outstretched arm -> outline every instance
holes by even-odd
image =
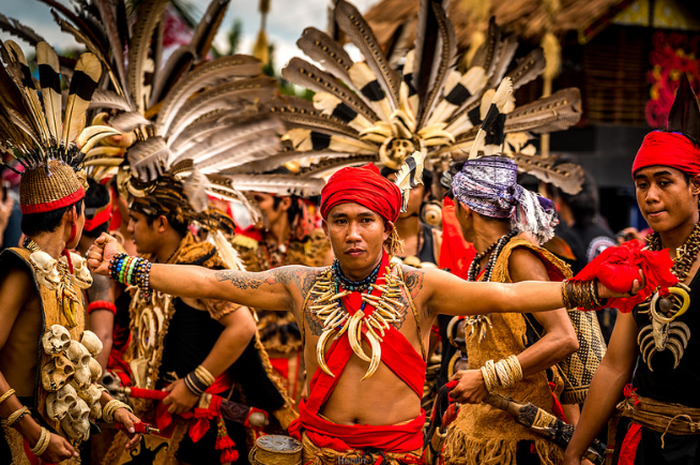
[[[468,282],[441,270],[428,269],[423,272],[423,282],[424,294],[421,300],[431,317],[437,314],[460,315],[469,315],[510,312],[519,313],[532,313],[551,310],[564,307],[561,282],[548,282],[526,281],[512,284]],[[626,295],[615,293],[598,282],[598,294],[600,298],[621,297]],[[641,289],[640,278],[629,292],[633,295]]]
[[[153,264],[150,271],[149,284],[151,288],[172,295],[189,298],[226,300],[250,307],[264,308],[269,310],[288,311],[294,310],[294,301],[303,295],[301,290],[311,275],[316,276],[317,270],[299,266],[290,266],[259,273],[229,270],[214,271],[202,267],[187,265],[171,265]],[[95,242],[88,252],[88,264],[93,271],[100,274],[108,274],[109,262],[113,256],[121,251],[115,239],[103,233]]]

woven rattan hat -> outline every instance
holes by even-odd
[[[22,214],[46,213],[73,204],[84,197],[87,184],[82,182],[76,172],[80,169],[85,154],[105,137],[120,134],[118,130],[103,126],[85,127],[86,114],[94,91],[102,74],[102,66],[98,58],[92,53],[84,53],[78,59],[71,77],[69,91],[64,105],[61,93],[61,78],[58,55],[48,43],[41,41],[36,44],[36,58],[39,71],[39,83],[29,76],[28,62],[20,46],[11,40],[0,43],[4,66],[0,66],[0,72],[4,77],[0,82],[0,151],[11,154],[24,169],[21,173],[7,164],[8,168],[22,175],[20,186],[20,201]]]
[[[85,190],[79,178],[73,168],[58,160],[50,160],[46,165],[33,168],[24,172],[20,184],[20,197],[21,213],[26,214],[44,213],[74,204],[85,196]]]

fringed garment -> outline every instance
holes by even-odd
[[[462,405],[458,417],[449,427],[444,450],[445,463],[452,465],[515,465],[518,442],[529,441],[534,443],[537,454],[544,465],[557,465],[563,460],[563,449],[516,422],[511,415],[484,403]],[[468,327],[466,342],[470,368],[477,369],[490,360],[499,360],[524,351],[527,346],[527,321],[521,313],[494,313],[490,315],[492,323],[483,340],[479,341],[478,330],[471,334]],[[520,247],[535,251],[547,268],[551,279],[561,280],[568,271],[565,264],[544,249],[537,247],[525,240],[515,237],[506,244],[496,262],[491,277],[492,282],[512,283],[508,268],[509,259],[513,250]],[[520,403],[530,402],[553,414],[553,398],[546,372],[542,371],[526,377],[511,388],[499,388],[497,392]],[[557,370],[553,369],[556,396],[562,392],[564,383]]]

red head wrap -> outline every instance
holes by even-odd
[[[696,176],[700,175],[700,148],[693,143],[689,138],[680,133],[653,131],[646,136],[634,160],[632,170],[632,176],[641,169],[651,166],[665,166],[677,169],[691,176]]]
[[[321,215],[326,220],[332,208],[338,205],[351,202],[359,204],[377,213],[387,221],[395,222],[398,218],[402,203],[402,198],[400,190],[396,184],[381,176],[378,168],[374,164],[370,163],[362,167],[350,167],[339,170],[331,177],[321,191]]]

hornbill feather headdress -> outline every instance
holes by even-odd
[[[469,67],[463,68],[464,61],[457,49],[453,27],[441,2],[434,0],[422,0],[414,48],[406,54],[398,68],[392,67],[368,25],[356,8],[344,0],[339,0],[331,14],[335,24],[364,57],[364,61],[353,61],[340,43],[318,29],[306,28],[297,44],[312,59],[321,65],[323,69],[301,58],[293,58],[282,74],[287,80],[315,91],[312,103],[293,98],[279,99],[270,108],[289,127],[285,147],[290,156],[306,156],[321,160],[334,157],[347,159],[370,157],[395,170],[415,151],[421,151],[428,164],[468,157],[496,89],[504,79],[510,79],[514,90],[536,78],[546,68],[542,50],[538,48],[513,65],[518,42],[514,36],[506,36],[492,18],[485,43],[478,49]],[[534,148],[527,145],[528,133],[541,134],[565,129],[579,121],[581,115],[579,91],[573,87],[525,105],[516,106],[512,95],[502,111],[505,115],[506,154],[515,157],[522,169],[551,182],[562,183],[575,191],[582,181],[580,168],[561,166],[551,173],[554,159],[534,156]],[[269,159],[271,169],[286,158]]]

